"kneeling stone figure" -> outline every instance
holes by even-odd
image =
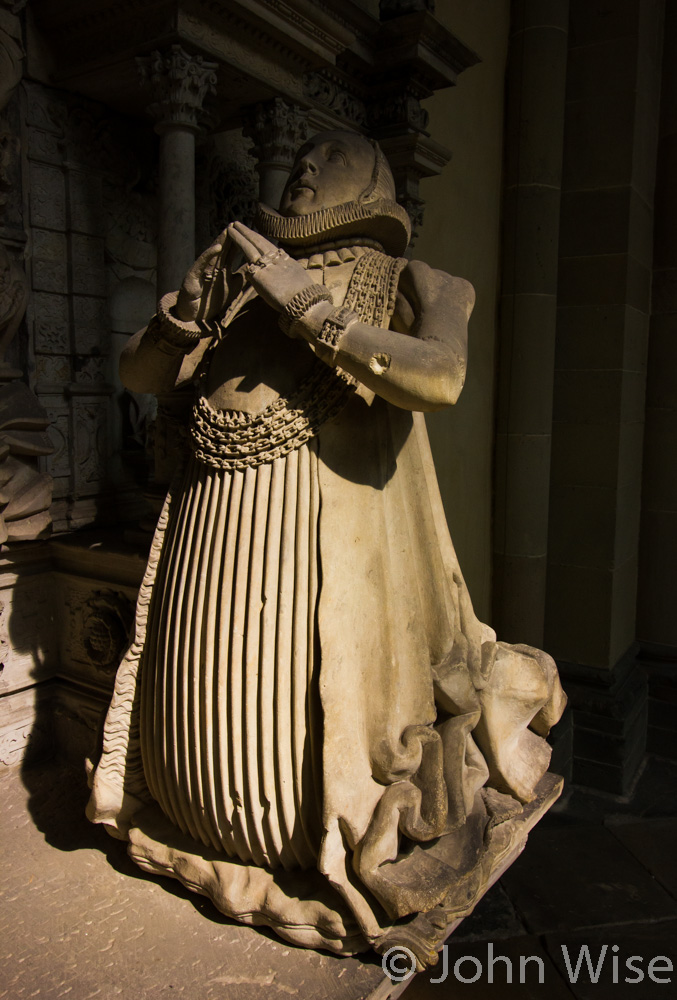
[[[393,177],[377,144],[340,131],[317,135],[300,149],[278,212],[261,206],[256,232],[236,222],[196,261],[179,292],[164,297],[148,327],[132,338],[120,363],[123,380],[136,391],[161,392],[192,382],[195,387],[187,460],[171,485],[158,524],[138,601],[133,639],[118,672],[99,763],[93,773],[88,817],[129,842],[129,854],[145,870],[174,876],[240,922],[267,925],[295,944],[347,954],[405,944],[423,966],[433,962],[447,924],[470,911],[524,835],[527,810],[544,811],[562,788],[547,772],[550,754],[545,738],[565,702],[552,658],[531,647],[503,643],[475,617],[446,525],[422,414],[455,403],[464,382],[467,326],[475,295],[467,282],[402,257],[410,236],[408,217],[395,200]]]

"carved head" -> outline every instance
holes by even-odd
[[[363,204],[380,199],[395,200],[395,187],[391,171],[378,145],[363,137],[349,132],[334,131],[317,134],[304,144],[298,152],[280,203],[280,212],[287,217],[301,216],[352,202]]]
[[[390,167],[376,142],[350,132],[335,131],[317,134],[301,147],[282,196],[279,213],[264,205],[259,206],[257,225],[260,232],[279,243],[292,255],[300,256],[323,249],[359,244],[373,246],[395,256],[401,255],[407,247],[412,232],[408,213],[395,201],[395,185]]]

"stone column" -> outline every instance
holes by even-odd
[[[570,40],[561,209],[557,336],[554,391],[545,647],[557,660],[574,715],[574,781],[625,795],[643,758],[646,740],[646,678],[636,664],[637,617],[636,613],[645,408],[646,361],[650,319],[654,213],[664,2],[660,0],[630,0],[622,5],[570,0]],[[670,450],[662,443],[660,461],[670,464]]]
[[[278,97],[254,107],[244,125],[243,134],[254,141],[252,155],[256,158],[259,177],[259,201],[273,208],[277,209],[297,151],[307,136],[306,120],[301,109],[295,105],[290,105]]]
[[[176,43],[163,52],[155,51],[151,56],[138,58],[137,62],[143,83],[152,90],[153,100],[148,109],[156,122],[155,127],[160,136],[160,203],[159,208],[157,285],[158,297],[179,287],[187,270],[195,258],[195,137],[204,119],[203,102],[206,96],[215,91],[217,64],[189,54]]]
[[[494,622],[501,638],[543,647],[548,538],[553,377],[557,309],[558,249],[567,59],[568,0],[537,4],[514,0],[507,80],[506,133],[507,138],[503,252],[504,258],[503,291],[500,308],[500,340],[496,459],[494,565]]]
[[[663,56],[661,112],[656,191],[652,294],[652,313],[650,322],[647,377],[637,615],[637,634],[641,647],[643,662],[649,673],[648,732],[647,746],[650,751],[673,759],[677,757],[677,519],[677,478],[674,459],[677,437],[677,204],[674,179],[677,174],[677,6],[667,2],[665,9],[665,36]]]
[[[156,122],[156,130],[160,136],[159,172],[160,184],[158,239],[157,298],[178,288],[196,256],[195,239],[196,216],[195,203],[195,137],[205,119],[202,103],[208,94],[215,92],[217,64],[189,54],[176,43],[163,52],[156,51],[148,57],[138,57],[137,62],[143,84],[151,89],[153,98],[148,110]],[[155,515],[159,512],[164,493],[180,460],[190,399],[189,392],[175,392],[158,396],[158,409],[155,426],[154,481],[146,495]]]

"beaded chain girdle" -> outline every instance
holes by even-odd
[[[343,410],[357,386],[357,380],[339,368],[332,368],[317,359],[310,372],[288,396],[279,398],[258,414],[215,409],[200,392],[193,409],[190,433],[191,450],[200,462],[217,469],[240,470],[269,463],[292,452],[316,435],[326,421],[335,417]],[[354,269],[343,305],[356,313],[361,321],[376,327],[386,328],[394,310],[400,272],[406,263],[405,259],[392,257],[370,248],[360,256]]]

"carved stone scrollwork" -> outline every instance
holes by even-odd
[[[392,95],[369,106],[369,123],[372,130],[377,131],[385,128],[410,129],[421,131],[426,131],[429,120],[429,114],[421,105],[419,97],[409,90]]]
[[[304,92],[308,98],[336,113],[345,121],[360,127],[366,126],[367,121],[367,112],[364,102],[341,86],[341,82],[324,73],[318,72],[309,72],[303,78]]]
[[[136,61],[142,82],[153,91],[153,103],[148,107],[149,112],[156,120],[159,128],[172,125],[192,128],[197,131],[204,123],[207,116],[203,108],[203,103],[208,94],[215,93],[217,63],[205,60],[201,55],[191,55],[176,43],[164,52],[156,51],[147,57],[138,57]]]

